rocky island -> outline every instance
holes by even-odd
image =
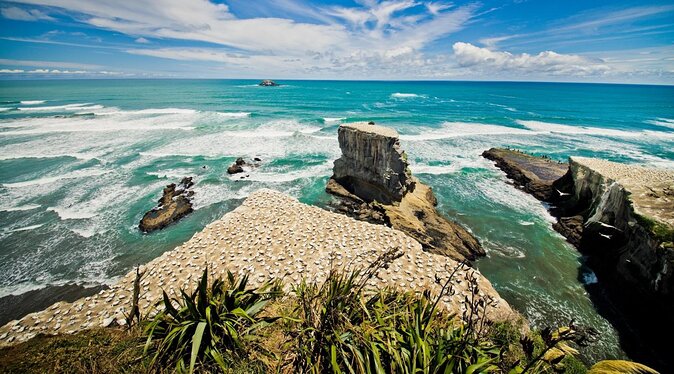
[[[194,193],[191,188],[194,184],[191,177],[184,177],[177,186],[173,183],[168,185],[164,188],[162,197],[158,202],[158,206],[145,213],[139,224],[139,229],[146,233],[163,228],[192,212],[192,197]]]
[[[337,132],[342,156],[334,162],[333,175],[328,182],[326,191],[339,199],[337,210],[360,220],[384,224],[405,233],[419,242],[429,252],[444,255],[456,260],[471,260],[486,254],[475,237],[458,223],[445,219],[436,209],[437,201],[431,188],[425,185],[413,176],[408,164],[405,152],[401,149],[397,132],[393,129],[365,122],[342,124]]]

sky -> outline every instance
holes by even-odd
[[[490,1],[346,0],[17,0],[0,2],[0,79],[71,78],[222,78],[424,80],[499,80],[674,84],[674,1],[532,0]]]

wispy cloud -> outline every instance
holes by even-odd
[[[33,60],[2,59],[0,59],[0,65],[9,66],[23,66],[56,68],[75,69],[99,69],[103,66],[92,64],[88,64],[68,62],[51,61]]]
[[[644,31],[642,26],[632,26],[634,22],[648,18],[660,18],[665,24],[655,27],[661,27],[671,25],[669,21],[674,10],[674,5],[666,5],[662,6],[639,6],[622,9],[594,9],[554,22],[548,27],[542,30],[526,33],[493,36],[480,39],[480,43],[489,48],[494,48],[498,46],[505,46],[510,47],[537,44],[555,45],[559,43],[570,43],[582,38],[588,39],[603,35],[611,35],[615,38],[628,37],[634,33]]]
[[[32,21],[43,20],[52,21],[56,19],[43,12],[37,9],[30,9],[28,10],[13,6],[11,7],[4,7],[0,9],[0,14],[5,18],[14,20],[27,21]]]
[[[577,55],[569,54],[561,54],[551,51],[546,51],[533,55],[525,53],[519,54],[513,54],[508,52],[496,51],[478,47],[468,43],[458,42],[453,45],[454,54],[458,63],[462,67],[471,69],[475,71],[489,71],[493,74],[494,70],[507,71],[515,71],[520,74],[538,74],[543,73],[552,75],[583,76],[603,74],[610,71],[610,67],[600,60],[594,60]]]

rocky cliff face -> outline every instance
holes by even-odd
[[[333,178],[348,190],[368,202],[376,201],[387,204],[395,201],[399,202],[408,191],[414,188],[405,153],[400,147],[397,132],[391,128],[363,123],[344,124],[340,127],[338,133],[339,144],[342,151],[342,156],[334,162]]]
[[[360,220],[387,225],[405,233],[420,242],[426,251],[444,255],[457,260],[472,260],[485,254],[478,241],[462,226],[441,216],[436,209],[437,201],[431,188],[422,184],[413,177],[408,167],[405,152],[400,148],[397,131],[389,128],[361,123],[340,125],[338,136],[342,156],[335,161],[333,177],[329,180],[326,191],[340,198],[336,210]]]
[[[659,217],[638,212],[640,204],[637,188],[630,189],[618,181],[607,176],[588,159],[578,158],[570,158],[569,171],[573,181],[573,205],[584,219],[582,238],[580,242],[581,249],[602,259],[604,267],[608,264],[625,281],[646,292],[671,298],[674,293],[674,247],[666,232],[668,226],[671,233],[673,228]],[[657,192],[652,185],[651,200],[657,200]],[[662,237],[658,232],[657,226],[663,227],[665,232]],[[674,203],[669,206],[670,211],[674,209]],[[634,178],[640,178],[636,172]]]
[[[599,312],[609,320],[620,333],[622,348],[633,358],[655,367],[674,367],[674,360],[668,347],[660,343],[662,337],[674,334],[674,210],[674,171],[648,168],[616,163],[603,160],[571,157],[568,164],[553,166],[566,168],[566,173],[557,180],[537,177],[541,170],[549,169],[551,162],[526,155],[511,150],[491,149],[482,155],[496,161],[496,166],[500,168],[522,188],[536,197],[550,204],[550,212],[559,220],[552,226],[585,255],[586,263],[597,275],[599,283],[585,286]]]

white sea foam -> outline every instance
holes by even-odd
[[[10,183],[3,183],[2,186],[9,188],[20,188],[37,185],[42,185],[52,183],[61,180],[65,179],[69,179],[99,176],[110,172],[110,170],[94,169],[84,169],[62,174],[57,176],[45,177],[26,181]]]
[[[250,181],[272,183],[278,183],[296,181],[294,180],[311,178],[329,175],[332,168],[332,162],[326,162],[326,163],[298,170],[288,171],[261,172],[257,170],[247,170],[245,174],[250,176],[245,178],[242,180]],[[236,174],[229,176],[230,180],[241,180],[241,174]]]
[[[456,165],[435,165],[415,164],[411,164],[410,168],[414,174],[430,174],[435,175],[450,174],[454,173],[458,170]]]
[[[412,93],[402,93],[396,92],[391,95],[392,98],[415,98],[424,97],[426,96]]]
[[[32,225],[14,229],[7,230],[1,233],[3,234],[7,234],[16,232],[27,231],[35,229],[40,227],[44,225],[42,224],[34,224],[36,225]]]
[[[181,116],[138,117],[130,116],[125,118],[121,118],[105,116],[101,117],[87,118],[83,117],[71,118],[56,117],[42,118],[31,118],[15,120],[9,123],[13,130],[0,132],[0,136],[31,135],[54,133],[98,132],[139,131],[190,130],[194,129],[194,118],[189,117],[185,118]]]
[[[12,212],[13,211],[25,211],[37,209],[41,207],[41,205],[37,204],[28,204],[24,205],[11,207],[0,207],[0,211]]]
[[[325,123],[329,123],[340,122],[347,119],[345,118],[347,117],[324,117],[323,120]]]
[[[133,114],[193,114],[198,112],[192,109],[174,108],[150,108],[148,109],[139,110],[133,111],[129,111],[126,113]]]
[[[250,117],[252,113],[248,112],[215,112],[218,116],[222,117],[227,118],[243,118]]]
[[[519,220],[518,219],[518,224],[522,225],[523,226],[529,226],[534,225],[534,222]]]
[[[591,271],[582,274],[582,283],[586,285],[593,284],[595,284],[599,282],[597,277],[595,273]]]
[[[95,159],[99,156],[93,154],[79,153],[55,154],[42,153],[45,151],[41,150],[28,149],[27,152],[20,154],[0,154],[0,160],[24,159],[25,158],[53,158],[70,157],[75,158],[81,160],[88,160]]]
[[[663,127],[674,129],[674,120],[665,118],[658,118],[654,120],[648,120],[644,122],[647,123]]]
[[[536,135],[536,133],[525,129],[509,127],[505,126],[488,124],[459,122],[445,122],[440,129],[426,129],[418,134],[408,134],[400,135],[400,140],[416,141],[438,140],[459,137],[487,135]]]
[[[10,108],[0,107],[0,112],[4,112],[9,111],[15,108]]]
[[[58,111],[77,110],[82,107],[85,107],[93,104],[89,103],[79,103],[77,104],[70,104],[58,106],[54,106],[32,107],[18,107],[17,109],[21,111]]]
[[[21,103],[19,104],[26,105],[33,105],[42,104],[46,102],[46,100],[24,100],[19,102]]]
[[[567,134],[577,134],[602,136],[625,137],[635,137],[644,136],[646,132],[636,131],[628,131],[613,129],[596,127],[576,126],[544,122],[539,121],[517,120],[516,122],[521,125],[526,127],[531,130],[538,133]]]
[[[52,211],[58,214],[61,220],[80,219],[88,219],[96,216],[96,212],[79,210],[80,209],[71,209],[59,207],[49,207],[46,211]]]

